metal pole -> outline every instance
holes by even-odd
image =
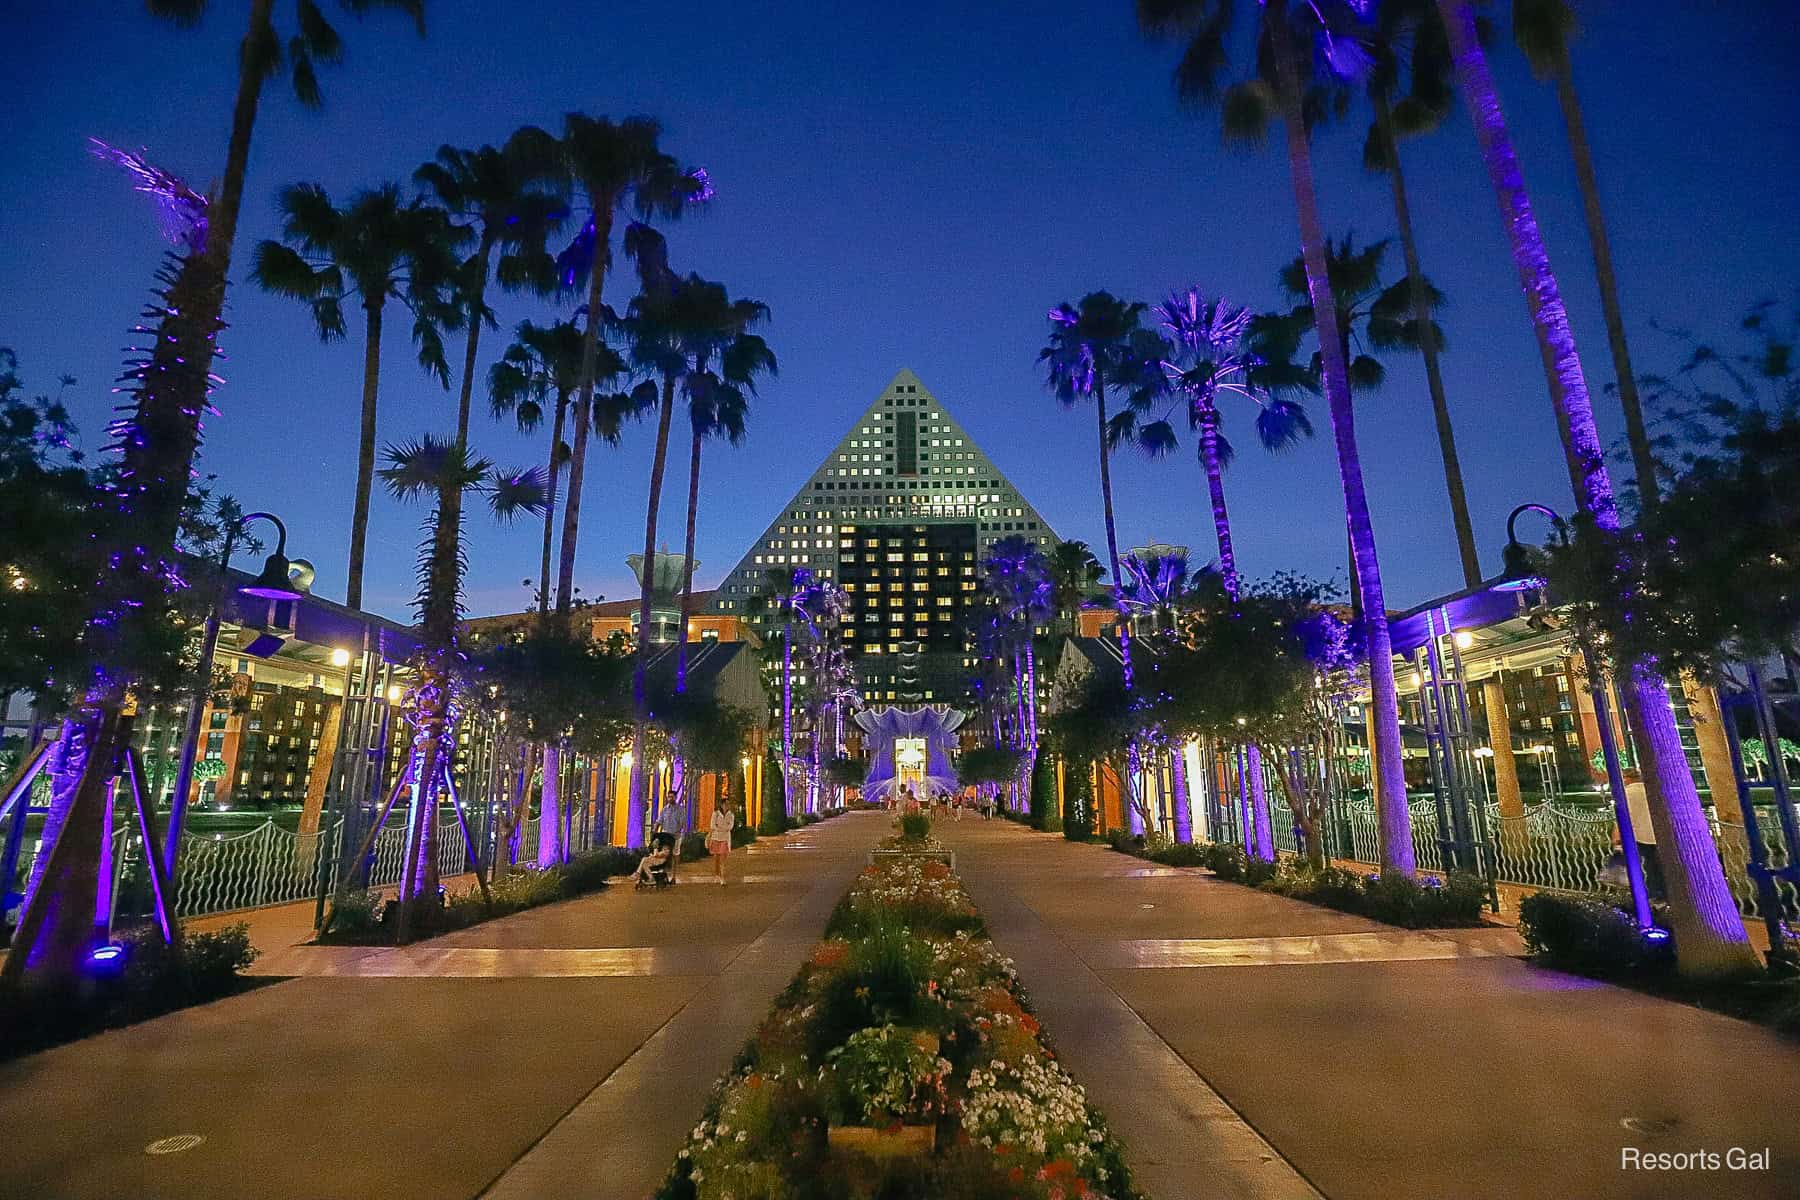
[[[1592,651],[1585,643],[1581,648],[1597,720],[1602,753],[1614,806],[1615,821],[1618,827],[1636,921],[1641,929],[1650,929],[1653,924],[1641,858],[1634,832],[1611,719],[1609,698],[1603,677],[1599,674]]]
[[[200,656],[192,688],[178,763],[177,775],[163,846],[164,863],[163,872],[173,888],[176,884],[180,849],[183,842],[188,799],[192,788],[206,699],[211,690],[211,672],[221,626],[225,591],[229,583],[229,563],[242,522],[233,522],[226,529],[219,561],[220,583],[214,594],[204,626]]]
[[[1793,964],[1787,949],[1785,931],[1782,924],[1782,900],[1774,881],[1775,872],[1767,864],[1767,847],[1760,830],[1760,822],[1754,811],[1735,716],[1730,716],[1724,722],[1748,843],[1749,860],[1746,869],[1757,890],[1758,906],[1769,937],[1771,964],[1791,969]],[[1747,699],[1757,708],[1754,697],[1739,694],[1728,697],[1721,692],[1721,713],[1729,713]],[[1790,865],[1794,862],[1790,851]]]

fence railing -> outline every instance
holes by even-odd
[[[280,827],[273,819],[244,832],[193,836],[185,840],[178,869],[176,915],[188,917],[263,907],[313,898],[321,888],[320,853],[327,854],[325,887],[336,887],[343,829],[341,820],[323,831],[302,833]],[[122,829],[113,835],[114,910],[119,916],[147,911],[150,901],[142,840],[134,830]],[[407,830],[400,820],[383,829],[370,848],[369,887],[391,886],[401,879]],[[454,816],[439,816],[437,858],[440,876],[450,877],[467,871],[463,830]],[[539,824],[534,817],[522,829],[520,863],[535,862]]]
[[[1610,890],[1613,886],[1603,875],[1613,854],[1613,816],[1605,809],[1569,807],[1548,802],[1528,807],[1525,817],[1501,818],[1497,805],[1487,805],[1488,828],[1494,832],[1490,849],[1498,882],[1549,890],[1570,891]],[[1339,806],[1328,834],[1332,854],[1369,865],[1379,863],[1379,826],[1372,802],[1358,799]],[[1749,844],[1743,825],[1716,824],[1714,836],[1726,877],[1741,914],[1747,918],[1761,917],[1759,895],[1748,870]],[[1444,862],[1434,802],[1426,800],[1409,804],[1416,863],[1421,870],[1443,872]],[[1779,868],[1788,861],[1772,816],[1762,822],[1769,866]],[[1785,919],[1800,919],[1800,894],[1789,881],[1776,881]],[[1277,848],[1298,851],[1291,823],[1277,808],[1273,814]]]

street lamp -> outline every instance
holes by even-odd
[[[211,680],[211,668],[222,620],[223,597],[215,593],[204,626],[199,665],[188,710],[164,845],[164,874],[173,893],[189,792],[192,788],[205,701]],[[246,514],[226,525],[219,560],[221,579],[228,579],[230,560],[239,535],[252,521],[265,520],[275,525],[279,535],[276,550],[266,559],[263,570],[252,583],[238,590],[247,595],[281,601],[299,600],[304,589],[289,576],[295,566],[285,556],[286,527],[274,514],[259,511]],[[310,580],[310,563],[304,572]]]
[[[1614,739],[1610,700],[1593,651],[1586,638],[1577,636],[1597,720],[1599,738],[1621,844],[1636,922],[1647,937],[1654,928],[1641,860],[1625,790],[1617,744]],[[1516,520],[1527,511],[1535,511],[1549,518],[1562,546],[1569,545],[1568,525],[1561,516],[1544,504],[1528,503],[1514,508],[1507,521],[1508,542],[1503,553],[1504,572],[1501,581],[1493,585],[1495,590],[1508,591],[1542,590],[1546,581],[1531,572],[1528,549],[1516,539]]]

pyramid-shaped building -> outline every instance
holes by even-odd
[[[877,396],[719,586],[711,602],[712,611],[740,617],[762,630],[779,618],[763,611],[759,599],[768,589],[769,572],[804,567],[844,588],[851,605],[843,633],[857,665],[864,700],[873,705],[955,702],[976,665],[961,620],[976,592],[980,557],[997,538],[1016,534],[1037,541],[1047,553],[1058,540],[1051,528],[912,372],[903,368]]]

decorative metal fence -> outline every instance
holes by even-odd
[[[1613,886],[1601,877],[1613,853],[1613,815],[1605,809],[1566,806],[1548,802],[1528,807],[1525,817],[1501,819],[1497,805],[1487,805],[1489,828],[1495,832],[1491,851],[1498,882],[1535,888],[1564,891],[1604,891]],[[1371,801],[1359,800],[1338,805],[1326,835],[1333,856],[1370,864],[1379,863],[1379,824]],[[1748,873],[1749,843],[1742,825],[1720,824],[1713,831],[1727,879],[1742,915],[1750,919],[1761,915],[1757,890]],[[1416,863],[1421,870],[1442,872],[1444,861],[1434,802],[1416,799],[1409,805]],[[1769,866],[1779,868],[1787,862],[1773,815],[1762,822]],[[1278,806],[1272,805],[1277,848],[1289,852],[1299,851],[1291,822]],[[1786,880],[1776,881],[1785,919],[1800,919],[1800,893]]]
[[[183,843],[177,882],[176,912],[187,917],[277,905],[316,897],[322,886],[335,887],[341,851],[342,821],[322,832],[303,833],[285,829],[272,820],[245,832],[192,836]],[[148,910],[149,896],[142,841],[135,830],[121,829],[113,837],[113,909],[117,916]],[[370,849],[369,887],[391,886],[400,880],[406,832],[403,822],[395,821],[382,831]],[[439,814],[437,865],[444,878],[467,871],[464,832],[454,815]],[[539,824],[534,817],[522,829],[519,862],[535,861]],[[322,880],[319,857],[322,850],[327,854],[328,878]]]

